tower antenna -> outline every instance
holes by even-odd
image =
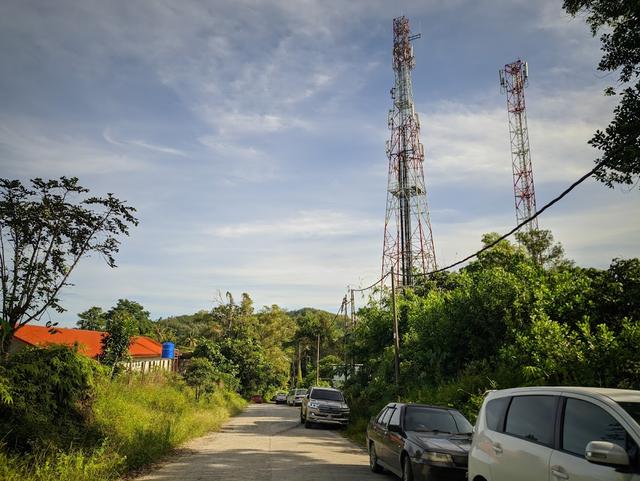
[[[409,20],[404,16],[393,19],[393,68],[395,75],[395,83],[390,92],[394,107],[389,111],[388,124],[391,133],[386,148],[389,163],[387,197],[383,248],[382,271],[383,276],[393,269],[397,287],[408,287],[414,284],[415,274],[428,272],[437,268],[434,244],[429,214],[423,168],[424,156],[424,149],[420,139],[420,122],[414,107],[411,74],[411,70],[416,66],[411,41],[420,38],[420,34],[410,35]]]
[[[528,64],[519,59],[517,61],[507,64],[499,72],[501,91],[507,94],[507,108],[508,112],[515,204],[517,225],[536,213],[536,201],[530,150],[526,112],[524,90],[528,83]],[[530,230],[538,230],[538,222],[536,218],[526,226]]]

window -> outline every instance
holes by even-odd
[[[382,421],[388,409],[388,408],[385,407],[380,413],[377,418],[376,422],[379,424],[382,424]]]
[[[566,403],[564,419],[562,442],[562,449],[571,453],[584,456],[587,444],[592,441],[606,441],[614,443],[626,450],[626,433],[623,427],[609,414],[601,408],[589,402],[576,399],[569,398]]]
[[[434,431],[452,433],[457,433],[459,429],[453,416],[448,410],[423,407],[412,406],[406,408],[405,421],[405,429],[408,431],[420,431],[427,432]]]
[[[640,403],[636,402],[620,402],[619,404],[626,412],[632,416],[634,420],[640,424]]]
[[[461,433],[472,434],[473,427],[470,423],[460,412],[456,411],[450,411],[450,412],[454,419],[457,426],[457,432]]]
[[[399,426],[400,424],[400,408],[396,408],[393,412],[391,416],[389,421],[389,425]]]
[[[502,431],[503,427],[502,422],[503,424],[504,415],[510,399],[509,397],[505,397],[501,398],[498,398],[488,401],[485,409],[485,413],[487,428],[493,431]]]
[[[540,395],[538,396],[519,396],[513,397],[507,414],[505,432],[551,447],[553,443],[556,401],[557,397]]]
[[[310,397],[314,399],[336,401],[343,402],[344,400],[342,393],[339,391],[330,390],[326,389],[319,389],[315,389],[314,388]]]
[[[390,417],[393,412],[394,409],[392,408],[388,408],[384,414],[380,421],[380,425],[381,423],[384,427],[388,422]]]

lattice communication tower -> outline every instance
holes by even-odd
[[[388,182],[382,267],[383,276],[393,269],[397,287],[405,287],[414,285],[415,274],[428,272],[436,268],[435,250],[428,208],[423,168],[424,149],[420,139],[420,122],[414,107],[411,76],[415,63],[411,42],[421,35],[410,35],[409,20],[403,16],[393,19],[393,67],[395,74],[395,84],[391,91],[394,107],[389,111],[388,124],[391,132],[390,139],[387,143],[387,154],[389,161]]]
[[[515,201],[516,219],[518,224],[536,213],[536,202],[525,105],[524,89],[528,84],[528,64],[519,59],[517,61],[505,65],[503,70],[499,71],[501,90],[507,94],[507,106],[509,122],[511,153]],[[527,224],[528,230],[538,230],[537,218]]]

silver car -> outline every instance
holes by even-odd
[[[307,395],[303,398],[301,408],[301,421],[307,429],[311,427],[315,424],[330,424],[342,426],[346,426],[349,422],[350,410],[341,391],[332,388],[320,387],[313,387]]]
[[[490,392],[484,401],[477,419],[470,451],[468,479],[472,481],[565,481],[640,481],[640,391],[613,389],[574,387],[527,387]]]
[[[307,393],[307,389],[291,389],[287,396],[287,404],[290,406],[301,405],[303,399]]]

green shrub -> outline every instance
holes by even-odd
[[[5,386],[4,391],[8,392],[11,402],[0,403],[0,431],[3,441],[9,449],[23,451],[51,444],[63,448],[72,444],[83,446],[96,440],[98,434],[87,427],[91,412],[91,403],[94,398],[96,375],[101,369],[97,363],[64,346],[52,346],[45,348],[26,348],[11,356],[4,364],[4,380],[0,384]]]

